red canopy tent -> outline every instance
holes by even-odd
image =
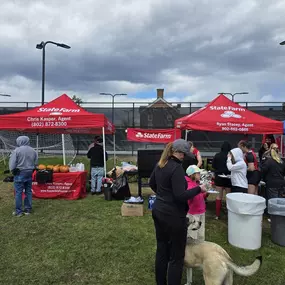
[[[85,110],[74,102],[70,97],[65,94],[41,106],[22,112],[0,116],[0,130],[17,131],[39,133],[57,133],[64,134],[71,133],[94,134],[102,134],[103,138],[103,145],[105,151],[105,134],[112,134],[115,132],[115,128],[112,123],[108,120],[104,114],[95,114]],[[63,152],[65,151],[63,143]]]
[[[106,117],[104,114],[95,114],[85,110],[74,102],[70,97],[65,94],[41,106],[22,112],[0,116],[0,130],[14,130],[26,132],[45,133],[76,133],[93,134],[97,133],[114,134],[115,129],[111,122]]]
[[[257,114],[233,102],[222,94],[217,97],[205,106],[191,114],[175,120],[175,127],[184,130],[196,130],[216,132],[241,133],[244,134],[283,134],[283,122],[270,119]]]

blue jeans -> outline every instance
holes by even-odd
[[[102,181],[104,174],[104,168],[102,167],[92,167],[91,170],[91,192],[101,192],[102,182]]]
[[[32,206],[32,170],[22,170],[18,176],[17,174],[14,178],[14,185],[16,194],[15,195],[15,201],[16,215],[18,215],[22,213],[22,194],[25,189],[24,209],[25,212],[31,212]]]

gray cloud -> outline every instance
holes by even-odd
[[[277,75],[285,70],[285,49],[277,44],[285,38],[282,20],[285,6],[284,1],[266,2],[243,0],[235,3],[230,1],[220,0],[214,2],[204,1],[165,1],[159,0],[145,1],[116,1],[116,4],[110,2],[85,0],[39,1],[19,1],[0,3],[0,92],[12,93],[15,100],[23,98],[27,100],[40,93],[39,87],[41,82],[41,51],[36,49],[35,45],[43,40],[52,40],[69,44],[72,48],[68,50],[49,45],[46,49],[46,80],[47,96],[52,97],[64,90],[79,94],[87,99],[95,93],[102,91],[134,93],[162,86],[168,91],[192,98],[210,99],[222,90],[229,92],[238,92],[242,86],[256,99],[268,95],[269,90],[264,91],[264,85],[274,82],[278,85],[283,78]],[[14,94],[17,90],[23,95]]]

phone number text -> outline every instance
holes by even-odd
[[[249,128],[241,127],[222,127],[222,131],[226,131],[239,132],[248,132],[249,130]]]
[[[67,126],[67,122],[32,122],[31,125],[33,127],[65,127]]]

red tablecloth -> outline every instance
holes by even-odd
[[[75,200],[86,196],[86,189],[87,171],[82,172],[78,172],[60,173],[53,173],[53,183],[39,184],[37,182],[33,182],[32,187],[33,198],[61,198],[71,200]]]

